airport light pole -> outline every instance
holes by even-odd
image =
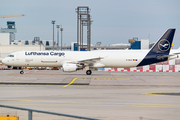
[[[57,46],[59,52],[59,31],[60,25],[56,25],[57,29]]]
[[[61,52],[62,50],[62,34],[63,28],[62,27],[60,28],[61,34]]]
[[[55,20],[52,20],[53,28],[53,52],[54,50],[54,28]]]

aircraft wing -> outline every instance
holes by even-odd
[[[94,58],[89,58],[75,61],[68,61],[65,63],[70,63],[79,64],[90,65],[88,64],[94,63],[102,59],[104,59],[104,57],[96,57]]]
[[[105,57],[96,57],[98,58],[93,58],[81,60],[77,61],[79,63],[84,63],[88,64],[93,63],[100,60],[104,58]]]

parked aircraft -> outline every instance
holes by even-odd
[[[11,66],[28,67],[62,67],[63,72],[74,72],[81,69],[86,68],[86,74],[89,75],[92,73],[91,68],[114,67],[120,68],[135,67],[141,66],[148,65],[169,60],[173,59],[178,58],[178,54],[180,54],[180,52],[176,51],[170,51],[175,31],[175,29],[168,29],[160,39],[154,45],[150,50],[108,50],[86,51],[21,51],[12,53],[2,60],[3,63]],[[22,74],[24,73],[23,70],[19,73]]]

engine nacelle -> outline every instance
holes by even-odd
[[[77,65],[76,64],[72,64],[64,63],[62,66],[64,72],[75,72],[77,69]]]

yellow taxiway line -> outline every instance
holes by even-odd
[[[178,94],[172,93],[165,93],[161,92],[157,93],[153,92],[151,93],[142,93],[140,94],[151,95],[159,95],[163,96],[161,95],[166,96],[180,96],[179,92]]]
[[[74,78],[70,83],[62,87],[66,87],[72,84],[77,78]]]

